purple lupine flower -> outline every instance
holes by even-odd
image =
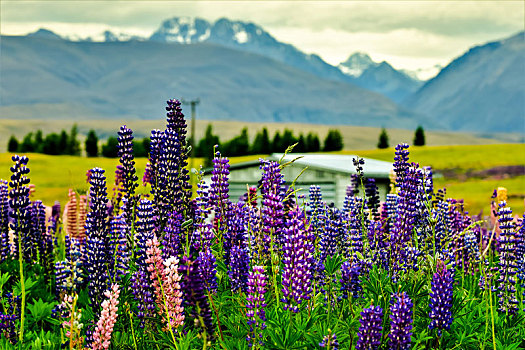
[[[390,338],[389,345],[390,349],[399,350],[406,350],[410,348],[410,345],[413,325],[412,313],[413,304],[411,300],[405,292],[392,294],[390,314],[391,323],[389,337]]]
[[[284,186],[284,179],[279,165],[277,162],[260,159],[260,167],[263,171],[261,182],[261,193],[263,198],[261,211],[262,215],[262,229],[267,243],[273,242],[277,246],[281,245],[284,214]]]
[[[284,229],[284,242],[282,252],[282,261],[284,266],[282,274],[282,283],[283,301],[285,310],[290,309],[294,312],[299,312],[298,306],[304,300],[308,300],[312,291],[311,286],[313,275],[312,267],[314,251],[313,236],[305,226],[305,217],[303,211],[297,206],[290,214]]]
[[[499,226],[501,232],[498,241],[500,250],[499,265],[498,294],[499,302],[499,306],[498,310],[503,313],[514,314],[517,312],[517,306],[518,302],[515,288],[517,271],[515,250],[516,250],[514,235],[514,223],[512,217],[512,210],[507,205],[506,201],[499,202],[498,218]]]
[[[38,200],[31,203],[30,210],[30,233],[28,237],[28,241],[30,241],[29,247],[24,248],[29,252],[28,254],[31,258],[32,261],[36,261],[39,256],[45,259],[45,255],[41,250],[46,245],[42,243],[44,238],[43,236],[46,232],[45,219],[45,208],[42,201]],[[42,264],[43,260],[40,260],[41,264]]]
[[[373,350],[378,349],[381,343],[383,310],[380,306],[375,306],[375,308],[372,304],[369,308],[365,308],[361,313],[360,325],[358,334],[358,338],[356,346],[356,350]]]
[[[129,248],[127,242],[127,237],[129,236],[130,232],[129,226],[122,216],[117,216],[111,221],[110,228],[111,226],[110,233],[111,238],[109,243],[110,261],[110,270],[111,276],[119,280],[128,272],[130,256]]]
[[[108,222],[107,203],[108,203],[105,172],[105,171],[99,167],[91,169],[91,174],[89,196],[90,211],[87,215],[85,227],[87,237],[95,237],[104,240],[107,238],[107,226]]]
[[[361,272],[361,264],[351,261],[345,261],[341,266],[341,276],[340,280],[342,296],[345,299],[352,295],[353,298],[359,298],[362,290],[360,278]]]
[[[228,158],[222,157],[219,151],[216,151],[213,161],[213,168],[211,178],[211,182],[209,190],[209,205],[215,212],[217,217],[222,217],[229,201],[229,185],[228,180],[230,163]]]
[[[130,227],[133,220],[132,216],[133,208],[135,205],[135,190],[138,186],[137,182],[138,178],[136,174],[134,157],[133,152],[133,134],[132,130],[123,125],[118,132],[118,144],[117,144],[119,160],[122,172],[122,185],[124,196],[127,200],[125,203],[124,212],[125,213],[124,218]]]
[[[179,267],[179,273],[182,277],[181,282],[181,289],[183,292],[184,298],[184,309],[189,317],[193,318],[193,322],[194,326],[206,331],[206,336],[207,340],[212,340],[214,337],[214,326],[210,307],[208,303],[208,299],[205,290],[205,285],[200,271],[198,259],[194,261],[183,255]]]
[[[20,318],[21,300],[19,296],[14,296],[12,292],[8,292],[2,300],[7,302],[7,305],[4,304],[5,309],[0,314],[0,338],[2,335],[12,344],[16,344],[18,339],[17,340],[16,324]]]
[[[246,292],[246,285],[248,277],[249,264],[250,260],[249,258],[247,249],[241,246],[233,245],[230,252],[230,258],[228,274],[230,278],[232,292],[236,293],[241,291]]]
[[[524,214],[519,224],[519,228],[516,232],[515,241],[516,239],[516,249],[515,253],[516,255],[517,275],[520,281],[521,281],[521,285],[523,289],[523,295],[525,298],[525,214]]]
[[[316,238],[324,236],[326,227],[326,210],[327,212],[326,204],[322,200],[322,194],[320,186],[312,185],[309,190],[309,200],[308,207],[309,205],[308,217],[310,224],[310,229]]]
[[[430,310],[429,317],[431,318],[431,322],[429,326],[430,329],[437,329],[439,335],[441,335],[443,329],[447,329],[448,330],[453,320],[452,312],[453,292],[453,281],[454,283],[453,269],[448,269],[443,261],[438,260],[436,273],[434,273],[431,285],[430,300]]]
[[[358,187],[361,183],[364,176],[363,170],[363,166],[365,162],[363,158],[357,157],[358,158],[353,158],[353,165],[355,166],[356,170],[356,178],[355,182],[356,186],[354,189],[355,192],[356,188],[359,192]],[[358,191],[357,193],[353,192],[357,195]]]
[[[162,140],[158,157],[156,172],[155,186],[152,186],[152,193],[154,196],[155,204],[159,213],[159,220],[165,220],[168,214],[176,208],[181,209],[183,199],[180,195],[180,184],[178,180],[181,149],[181,145],[175,131],[171,129],[167,129],[163,134]]]
[[[10,227],[14,232],[14,242],[13,247],[14,257],[17,258],[19,253],[24,254],[24,258],[28,258],[25,253],[24,246],[30,231],[30,217],[29,204],[30,206],[29,194],[30,190],[28,185],[30,181],[26,175],[31,171],[27,168],[28,158],[24,156],[13,155],[12,159],[15,163],[10,169],[12,173],[9,185],[11,189],[9,193],[9,202],[11,223]],[[20,244],[23,251],[19,252],[19,238],[21,238]]]
[[[181,231],[182,227],[183,219],[182,215],[176,212],[172,212],[169,216],[165,227],[164,228],[164,234],[162,240],[162,245],[163,259],[166,261],[169,257],[173,256],[178,257],[182,254],[182,242],[184,238]]]
[[[328,331],[328,335],[324,336],[322,341],[318,345],[322,348],[326,348],[329,350],[338,350],[339,348],[339,344],[337,340],[336,334],[331,332],[330,328]]]
[[[247,340],[250,344],[250,348],[259,343],[259,345],[263,345],[262,340],[263,335],[261,331],[267,327],[265,323],[266,319],[265,309],[266,305],[265,297],[267,276],[265,275],[264,266],[253,266],[249,273],[247,284],[246,306],[247,310],[246,314],[247,320],[250,330]]]
[[[152,204],[151,200],[143,199],[138,204],[136,210],[137,220],[135,224],[135,235],[134,240],[136,248],[136,259],[137,271],[133,274],[131,279],[134,299],[138,301],[137,305],[139,310],[137,315],[140,320],[140,326],[144,328],[145,320],[155,315],[154,289],[150,282],[149,274],[146,261],[147,257],[147,241],[155,237],[155,221]]]
[[[204,251],[200,251],[198,256],[199,264],[199,270],[201,274],[205,287],[209,292],[213,294],[217,292],[218,287],[217,280],[217,268],[216,259],[212,251],[209,248]]]
[[[8,185],[7,181],[0,180],[0,262],[3,262],[8,257],[10,253],[9,236],[9,196]]]
[[[86,258],[84,264],[86,272],[86,277],[88,281],[88,292],[93,310],[98,311],[104,298],[103,293],[109,287],[108,268],[108,264],[110,260],[108,256],[107,245],[104,239],[99,238],[95,236],[90,236],[87,238],[86,249]]]
[[[188,156],[189,152],[186,138],[187,130],[187,126],[183,112],[182,114],[181,101],[172,99],[167,101],[168,106],[166,107],[167,115],[167,120],[166,131],[170,130],[174,130],[180,145],[180,153],[178,157],[179,164],[178,165],[179,175],[177,179],[180,199],[179,205],[186,205],[191,197],[191,191],[192,187],[189,181],[190,180],[189,171],[187,168],[188,162]],[[179,206],[175,206],[179,210],[183,210]]]
[[[348,229],[347,246],[347,258],[351,254],[359,253],[363,255],[363,228],[361,220],[365,214],[364,213],[364,203],[363,198],[355,197],[351,204],[349,215]]]
[[[406,177],[406,172],[409,166],[408,159],[409,161],[409,150],[408,152],[409,145],[406,143],[400,143],[395,148],[395,154],[393,166],[396,177],[396,187],[399,187],[404,181],[405,175]]]
[[[371,212],[374,220],[377,221],[379,220],[379,206],[380,202],[378,190],[376,183],[374,178],[367,178],[365,186],[366,202],[368,208]]]
[[[191,245],[192,251],[203,251],[209,249],[213,243],[214,236],[211,223],[208,220],[211,210],[209,203],[208,187],[202,179],[197,186],[197,196],[195,199],[195,212],[193,226],[194,226],[191,238]]]
[[[357,195],[359,193],[360,179],[358,174],[351,174],[350,177],[350,184],[347,188],[346,192],[346,196],[352,197]]]
[[[320,260],[324,263],[328,256],[333,256],[340,252],[342,247],[343,240],[341,239],[342,235],[342,231],[340,214],[338,208],[328,208],[326,212],[326,228],[321,237],[320,236],[319,246]]]

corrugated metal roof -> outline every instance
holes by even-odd
[[[296,160],[294,164],[316,169],[339,172],[349,174],[355,174],[356,170],[352,160],[358,156],[354,155],[319,154],[305,153],[307,154],[289,153],[283,158],[283,162],[289,162],[299,157],[303,157]],[[374,177],[387,178],[393,168],[392,163],[368,158],[362,158],[366,161],[363,166],[365,177]],[[283,157],[282,153],[275,153],[270,156],[270,159],[279,161]]]
[[[283,163],[289,162],[299,157],[303,157],[296,160],[292,166],[308,167],[310,169],[337,172],[347,174],[355,174],[356,170],[353,164],[353,159],[357,157],[356,155],[338,155],[334,154],[310,153],[303,154],[293,153],[288,153],[283,159]],[[393,167],[391,163],[374,159],[364,158],[365,162],[363,166],[365,177],[384,178],[388,178]],[[250,167],[259,167],[261,161],[257,160],[253,160],[230,165],[230,170],[239,169]],[[275,153],[267,158],[278,162],[283,157],[283,153]],[[203,170],[205,174],[210,174],[213,168],[207,168]]]

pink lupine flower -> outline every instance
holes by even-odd
[[[120,292],[118,284],[113,284],[109,290],[105,291],[104,295],[108,298],[102,302],[102,309],[100,317],[97,323],[95,331],[93,335],[93,340],[92,349],[95,350],[108,349],[110,345],[113,329],[116,322],[119,301],[118,300]]]
[[[155,290],[156,302],[159,314],[162,318],[164,323],[168,324],[168,318],[170,328],[176,328],[182,325],[184,321],[184,317],[182,303],[182,293],[180,290],[180,281],[181,277],[178,273],[178,264],[179,260],[175,257],[170,257],[165,263],[162,257],[162,254],[159,248],[159,243],[156,237],[147,241],[147,256],[146,263],[148,264],[147,269],[150,274],[150,279]]]

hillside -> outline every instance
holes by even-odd
[[[481,131],[518,132],[525,133],[525,86],[523,82],[525,75],[525,31],[512,37],[472,48],[462,56],[456,59],[447,66],[434,78],[429,81],[418,91],[404,102],[405,106],[430,116],[434,120],[440,120],[451,129],[458,130]]]
[[[205,43],[187,45],[162,43],[147,41],[107,42],[74,42],[36,37],[2,37],[2,77],[0,84],[2,118],[85,119],[105,118],[120,119],[152,119],[162,114],[165,100],[174,96],[186,98],[200,97],[199,114],[206,119],[227,119],[274,122],[308,122],[312,123],[413,128],[421,121],[412,113],[404,110],[387,98],[350,84],[324,79],[263,56]]]

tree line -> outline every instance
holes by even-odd
[[[343,149],[343,138],[338,129],[330,129],[322,144],[317,133],[310,132],[305,136],[302,132],[297,137],[289,128],[282,131],[277,130],[271,138],[267,128],[258,131],[252,143],[250,141],[247,128],[243,128],[240,134],[227,141],[221,142],[219,136],[214,134],[212,125],[208,124],[204,136],[193,147],[194,156],[205,158],[205,165],[211,164],[214,146],[218,145],[222,153],[230,157],[248,155],[284,152],[288,147],[295,144],[292,152],[303,153],[325,151],[337,151]],[[53,155],[80,155],[80,144],[77,138],[78,130],[75,124],[69,134],[63,129],[60,134],[50,133],[44,137],[41,129],[34,133],[30,132],[19,142],[14,135],[8,140],[8,152],[28,152],[43,153]],[[117,157],[117,137],[111,136],[102,145],[96,132],[92,129],[88,133],[84,143],[86,155],[90,157],[96,157],[100,155],[106,157]],[[146,137],[140,140],[134,140],[134,157],[148,157],[150,148],[150,138]],[[193,144],[190,138],[189,143]]]
[[[77,138],[78,134],[78,129],[75,123],[69,133],[65,130],[63,130],[59,133],[50,133],[44,136],[42,131],[38,129],[35,133],[30,132],[24,136],[20,142],[13,134],[8,141],[8,151],[13,153],[17,152],[24,153],[42,153],[52,155],[80,155],[80,143]]]

